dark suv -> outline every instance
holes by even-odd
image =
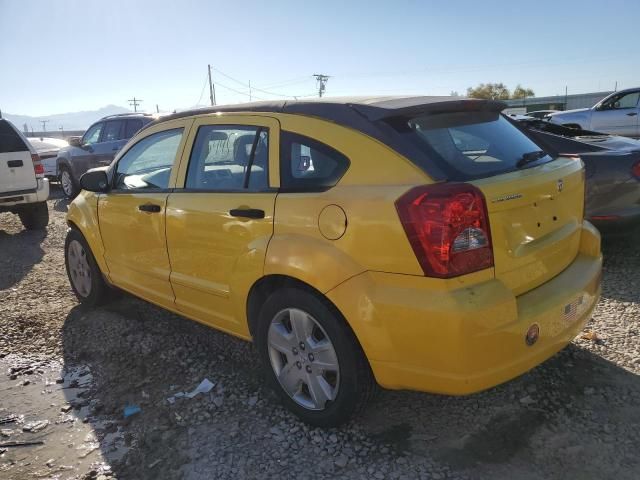
[[[91,168],[109,165],[116,154],[138,130],[155,119],[154,115],[143,113],[128,113],[109,116],[103,118],[89,127],[82,137],[71,137],[69,141],[70,145],[59,151],[57,161],[57,170],[64,194],[69,198],[74,198],[80,191],[79,180],[83,173]]]

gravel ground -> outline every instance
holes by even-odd
[[[253,346],[125,295],[105,307],[90,310],[79,307],[68,286],[63,261],[66,202],[59,198],[50,201],[51,221],[46,233],[24,232],[16,216],[0,213],[0,361],[8,373],[0,387],[0,416],[18,415],[8,439],[44,438],[43,446],[14,448],[0,455],[0,477],[14,479],[47,478],[194,479],[227,478],[482,479],[511,478],[524,479],[637,479],[640,471],[640,276],[639,231],[606,241],[603,296],[584,335],[546,363],[514,381],[479,394],[461,398],[406,392],[384,392],[362,415],[343,428],[329,430],[311,429],[287,413],[264,386]],[[67,407],[78,425],[90,429],[89,439],[72,439],[59,415]],[[216,384],[210,392],[170,403],[166,399],[177,392],[193,390],[205,377]],[[100,448],[64,466],[60,444],[74,452],[88,444]],[[50,422],[39,434],[24,431],[36,417]],[[138,404],[142,412],[124,419],[123,407]],[[48,408],[37,409],[31,401],[40,395]],[[57,367],[58,385],[48,377]],[[77,378],[90,378],[78,389]]]

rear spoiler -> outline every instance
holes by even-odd
[[[379,105],[373,106],[358,104],[352,104],[349,106],[371,121],[376,121],[399,117],[408,117],[423,114],[430,114],[447,113],[471,111],[486,111],[499,112],[508,106],[505,102],[496,100],[472,99],[465,98],[457,100],[448,100],[418,104],[413,103],[414,99],[407,99],[409,104],[405,106],[399,105],[396,100],[392,108],[384,108],[384,105]]]

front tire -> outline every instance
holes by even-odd
[[[49,213],[46,201],[37,203],[25,205],[19,210],[18,214],[22,224],[28,230],[42,230],[46,228],[49,222]]]
[[[101,272],[89,247],[83,235],[78,231],[72,228],[67,233],[65,244],[65,264],[67,273],[73,292],[81,303],[90,306],[95,306],[105,302],[108,298],[109,288],[105,282]]]
[[[62,166],[60,169],[60,183],[64,194],[68,199],[72,199],[76,197],[80,190],[76,182],[70,169],[66,166]]]
[[[273,388],[287,408],[308,424],[321,427],[334,427],[346,422],[354,414],[363,408],[375,392],[377,386],[369,365],[357,340],[341,315],[329,301],[309,289],[288,287],[277,291],[268,298],[260,311],[256,332],[256,342],[260,357],[266,371],[268,384]]]

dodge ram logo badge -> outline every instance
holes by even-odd
[[[562,178],[557,181],[557,191],[560,192],[563,190],[564,183]]]

